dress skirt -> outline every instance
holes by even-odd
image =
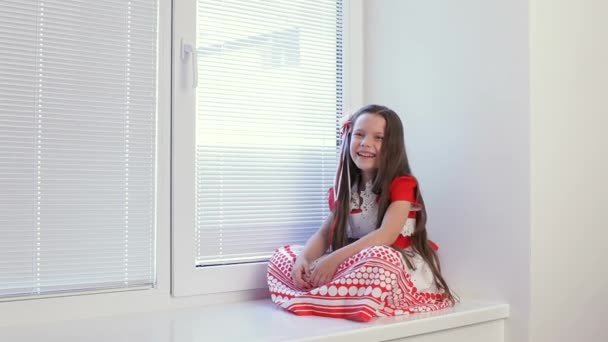
[[[308,289],[298,288],[292,279],[291,272],[297,256],[304,246],[291,246],[287,245],[278,249],[270,259],[267,274],[267,280],[273,302],[284,309],[298,315],[314,315],[347,319],[366,322],[375,317],[393,316],[438,310],[452,306],[454,302],[436,289],[429,269],[420,256],[413,259],[416,270],[409,270],[401,253],[388,246],[375,246],[367,248],[347,259],[340,265],[330,283],[316,288]],[[416,285],[425,287],[419,289]]]

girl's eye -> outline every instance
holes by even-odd
[[[363,134],[358,132],[354,133],[354,135],[358,137],[363,137]]]
[[[378,140],[382,140],[385,138],[381,136],[377,136],[376,139]]]

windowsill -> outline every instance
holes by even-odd
[[[508,318],[510,307],[506,304],[472,301],[466,300],[452,308],[436,312],[388,318],[380,318],[367,323],[361,323],[338,319],[294,315],[277,308],[269,299],[261,300],[229,304],[217,305],[170,311],[124,315],[100,318],[57,322],[53,323],[7,327],[0,330],[0,340],[26,342],[43,341],[60,341],[64,342],[83,341],[182,342],[191,342],[204,340],[215,341],[249,341],[253,340],[266,341],[344,341],[356,336],[356,340],[367,341],[392,340],[493,321]]]

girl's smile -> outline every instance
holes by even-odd
[[[364,158],[373,158],[377,155],[375,153],[367,152],[361,152],[361,151],[357,153],[358,156]]]

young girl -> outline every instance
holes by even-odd
[[[281,307],[299,315],[314,315],[345,318],[364,322],[378,316],[391,316],[442,309],[453,305],[455,299],[441,273],[435,244],[427,239],[426,212],[418,183],[411,173],[404,144],[404,134],[401,121],[395,112],[383,106],[369,105],[358,110],[342,127],[342,149],[334,187],[330,189],[328,199],[331,212],[319,229],[304,246],[285,246],[277,250],[270,260],[267,277],[272,300]]]

